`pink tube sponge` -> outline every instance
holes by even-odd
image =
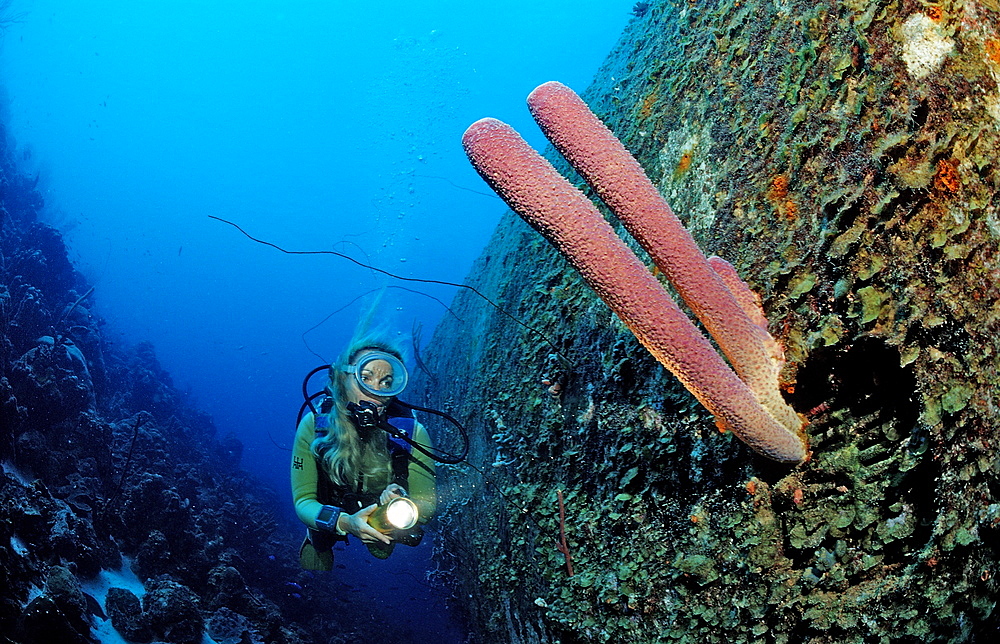
[[[776,385],[781,351],[762,327],[763,311],[755,321],[745,311],[755,305],[749,286],[735,298],[726,283],[736,272],[720,276],[728,264],[714,269],[663,200],[634,159],[570,89],[549,82],[534,91],[528,101],[545,132],[616,213],[682,294],[715,338],[725,337],[741,376],[734,372],[629,248],[621,241],[590,200],[557,172],[509,126],[492,118],[473,123],[462,138],[467,153],[475,168],[508,205],[552,243],[659,362],[669,369],[721,423],[759,453],[781,462],[802,462],[807,455],[799,417],[782,401]],[[739,343],[752,345],[741,350]]]
[[[529,109],[549,140],[591,186],[663,272],[718,345],[737,373],[774,417],[790,428],[802,425],[797,416],[781,398],[778,385],[781,362],[774,362],[769,334],[753,322],[679,220],[626,148],[571,89],[557,82],[548,82],[535,89],[528,97]],[[742,284],[734,270],[729,274]],[[743,285],[745,292],[753,296],[748,286]]]

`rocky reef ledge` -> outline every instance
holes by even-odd
[[[151,344],[125,349],[110,346],[102,334],[102,321],[87,309],[89,286],[72,265],[59,232],[37,219],[42,203],[33,178],[19,174],[0,126],[0,531],[0,642],[73,644],[99,641],[160,642],[200,644],[208,637],[221,644],[268,642],[286,644],[329,640],[331,632],[352,632],[350,628],[334,628],[309,606],[319,588],[297,568],[298,535],[276,518],[278,496],[240,469],[242,446],[234,435],[218,436],[211,419],[188,404],[159,365]]]

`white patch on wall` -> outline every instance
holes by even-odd
[[[22,485],[26,487],[30,485],[31,481],[20,472],[13,464],[8,461],[4,461],[1,465],[4,473],[12,477]]]
[[[923,79],[940,67],[949,53],[954,47],[954,42],[946,36],[939,24],[923,13],[917,13],[908,18],[901,28],[901,33],[903,49],[902,58],[911,76],[915,79]]]
[[[12,550],[14,550],[17,554],[21,556],[25,556],[29,553],[29,549],[16,535],[12,535],[10,541]]]
[[[29,587],[29,591],[26,599],[22,606],[22,608],[26,607],[32,601],[43,594],[43,589],[33,584]]]
[[[105,612],[107,611],[106,601],[109,589],[115,587],[127,589],[141,599],[145,592],[144,586],[131,570],[131,560],[123,556],[123,566],[118,570],[103,570],[93,579],[80,581],[82,590],[95,598]],[[110,619],[103,620],[96,616],[92,623],[92,634],[102,644],[128,644],[116,630],[112,627]]]
[[[684,128],[669,133],[665,144],[658,155],[663,174],[657,189],[696,239],[708,238],[719,208],[726,195],[719,192],[717,176],[709,160],[713,142],[709,126],[705,125],[701,130]]]
[[[1000,125],[1000,95],[991,95],[986,98],[986,109],[988,114]]]
[[[106,600],[109,589],[114,587],[127,589],[141,599],[145,593],[144,585],[131,570],[132,561],[127,557],[123,557],[123,566],[117,570],[102,570],[95,578],[81,581],[81,586],[83,590],[97,599],[102,608],[106,610]]]

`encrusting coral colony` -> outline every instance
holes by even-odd
[[[508,213],[469,277],[469,283],[544,334],[524,329],[467,293],[458,297],[423,359],[431,371],[468,374],[425,386],[426,400],[471,421],[474,463],[493,464],[489,482],[466,470],[441,473],[456,486],[442,514],[441,568],[478,629],[510,642],[994,642],[1000,628],[1000,458],[997,454],[1000,363],[1000,8],[996,0],[921,2],[914,0],[709,0],[697,3],[662,1],[643,4],[581,101],[559,84],[545,83],[529,97],[529,108],[557,150],[544,162],[509,128],[491,119],[472,125],[463,142],[480,173],[530,226]],[[668,296],[674,288],[725,356],[725,362]],[[765,409],[779,427],[749,419]],[[760,458],[733,435],[774,460]]]

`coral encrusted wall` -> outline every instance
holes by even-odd
[[[763,298],[772,333],[785,347],[784,391],[789,402],[809,420],[812,460],[796,469],[763,461],[730,435],[719,433],[709,414],[653,359],[540,236],[508,212],[467,281],[529,327],[517,324],[469,291],[460,293],[424,359],[436,379],[422,382],[426,401],[448,409],[471,426],[473,462],[489,479],[467,466],[448,469],[440,566],[472,620],[502,642],[867,642],[986,641],[996,636],[1000,529],[998,404],[1000,185],[1000,4],[995,0],[973,2],[706,0],[641,6],[584,98],[636,156],[704,249],[730,261]],[[557,489],[564,495],[572,577],[560,550]]]

